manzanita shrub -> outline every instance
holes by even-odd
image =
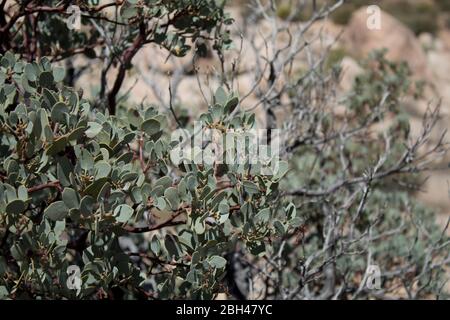
[[[0,266],[3,297],[32,298],[90,297],[96,295],[114,295],[114,288],[127,288],[122,293],[129,297],[139,296],[147,285],[154,285],[151,292],[161,298],[179,297],[210,298],[221,289],[226,265],[224,254],[231,251],[238,241],[244,243],[255,256],[265,251],[265,240],[296,219],[289,208],[285,209],[277,203],[278,183],[287,170],[287,163],[279,162],[273,175],[259,175],[259,168],[250,164],[232,165],[221,168],[213,164],[195,165],[185,161],[178,167],[172,165],[169,153],[178,142],[171,141],[164,116],[151,107],[137,107],[117,116],[108,116],[94,109],[77,92],[61,83],[65,70],[52,67],[47,58],[28,64],[9,52],[1,60],[2,88],[0,92],[1,162],[0,204],[2,235]],[[254,117],[245,113],[227,120],[237,103],[238,99],[219,88],[211,111],[201,116],[206,126],[226,130],[249,129],[254,125]],[[82,287],[78,292],[67,288],[68,266],[82,264]],[[119,239],[123,236],[130,236],[137,251],[121,250]],[[145,260],[152,265],[146,273],[139,271],[132,258]],[[177,233],[156,231],[180,224]],[[152,225],[150,215],[162,216],[162,220]],[[151,239],[141,235],[154,230]]]

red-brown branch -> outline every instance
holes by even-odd
[[[55,181],[43,184],[42,184],[28,188],[28,193],[30,193],[42,190],[48,188],[55,188],[59,190],[57,191],[62,191],[62,189],[61,185],[59,181]]]
[[[144,176],[147,170],[144,159],[143,148],[143,139],[141,136],[138,141],[139,145],[139,159],[142,170],[144,174]]]
[[[181,208],[183,209],[178,210],[176,214],[175,214],[170,218],[164,222],[159,224],[155,226],[135,227],[129,226],[124,226],[124,230],[131,233],[143,233],[161,229],[166,227],[179,225],[184,224],[187,222],[183,220],[179,221],[174,221],[176,218],[185,212],[185,208]]]
[[[186,224],[187,220],[174,221],[177,217],[186,212],[186,209],[190,208],[188,207],[184,207],[179,209],[178,209],[174,215],[166,221],[155,226],[135,227],[130,226],[126,226],[122,227],[128,232],[133,233],[144,233],[152,231],[161,229],[167,227],[179,225]],[[230,207],[230,213],[240,210],[240,205],[235,205]]]
[[[124,80],[126,71],[131,61],[134,56],[146,41],[146,37],[145,26],[141,25],[139,34],[134,41],[131,47],[125,50],[122,56],[121,64],[116,78],[112,88],[108,95],[108,108],[110,115],[115,115],[116,109],[116,97],[121,87]]]

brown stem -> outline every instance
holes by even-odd
[[[184,213],[186,208],[181,208],[170,218],[164,222],[159,224],[155,226],[135,227],[130,226],[126,226],[122,227],[128,232],[133,233],[143,233],[152,231],[164,228],[165,227],[174,226],[184,224],[187,222],[185,221],[174,221],[177,217]]]
[[[59,190],[57,191],[62,191],[62,189],[61,185],[59,181],[54,181],[48,183],[42,184],[28,188],[28,192],[30,193],[48,188],[55,188]]]
[[[187,221],[184,220],[180,221],[174,221],[177,217],[186,212],[186,209],[190,208],[188,207],[184,207],[179,209],[178,209],[174,215],[166,221],[155,226],[136,227],[126,226],[122,227],[128,232],[133,233],[144,233],[152,231],[161,229],[165,227],[174,226],[179,225],[186,224]],[[236,211],[240,210],[240,205],[235,205],[230,207],[230,212]]]
[[[108,103],[108,108],[110,115],[115,115],[116,111],[116,97],[121,87],[124,80],[126,71],[131,62],[131,61],[134,56],[138,51],[146,42],[146,36],[145,25],[141,22],[139,34],[134,41],[131,47],[130,47],[124,51],[122,57],[121,62],[118,73],[113,86],[107,97]]]
[[[18,20],[23,16],[31,14],[38,12],[64,12],[66,9],[68,5],[64,5],[56,7],[44,6],[39,6],[28,8],[26,3],[26,5],[14,15],[10,19],[7,24],[0,28],[0,33],[4,33],[8,31],[15,23]]]
[[[143,149],[143,139],[144,138],[140,137],[138,142],[139,144],[139,159],[142,170],[144,174],[145,176],[145,174],[148,169],[145,164],[144,160]]]
[[[127,254],[130,256],[138,257],[148,259],[155,263],[162,265],[169,265],[176,266],[180,265],[182,266],[186,266],[185,264],[176,262],[174,261],[166,261],[159,258],[155,256],[151,256],[147,254],[138,252],[128,252]]]

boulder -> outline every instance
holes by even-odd
[[[353,13],[353,14],[343,38],[344,43],[348,51],[359,57],[367,56],[372,50],[385,48],[388,49],[387,58],[393,61],[407,61],[415,76],[428,79],[427,61],[425,53],[420,42],[411,30],[394,17],[385,12],[380,11],[381,26],[380,29],[368,29],[367,22],[371,12],[367,13],[367,7],[362,7]]]

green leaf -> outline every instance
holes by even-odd
[[[95,198],[96,198],[103,187],[108,181],[108,178],[106,177],[102,177],[104,178],[100,178],[94,181],[89,185],[88,185],[84,191],[86,194],[90,195]]]
[[[108,200],[108,195],[110,194],[111,190],[111,184],[108,182],[106,182],[101,188],[97,196],[97,201],[100,202],[104,202],[107,198]]]
[[[63,201],[58,201],[51,203],[44,211],[44,215],[46,216],[50,219],[54,221],[62,220],[68,215],[69,211],[69,210]]]
[[[66,114],[67,116],[69,112],[69,108],[68,107],[65,103],[61,102],[57,102],[53,107],[51,111],[51,117],[52,121],[56,122],[60,122],[65,123],[66,121]]]
[[[189,176],[187,180],[187,186],[190,191],[195,191],[198,185],[198,182],[195,176]]]
[[[26,187],[22,185],[20,187],[19,185],[18,192],[18,198],[24,201],[26,201],[28,198],[28,191]]]
[[[157,133],[161,130],[161,127],[160,122],[155,119],[151,118],[143,122],[141,126],[142,131],[143,131],[150,136],[151,136]]]
[[[169,187],[171,188],[166,189],[164,193],[164,195],[166,199],[170,205],[172,209],[172,210],[176,210],[178,207],[180,203],[180,199],[179,198],[177,189],[173,187]]]
[[[125,20],[127,20],[137,15],[138,9],[137,11],[137,7],[133,6],[125,7],[127,6],[122,6],[120,13],[121,13],[121,17]]]
[[[67,138],[64,136],[63,136],[53,141],[53,142],[49,147],[47,150],[47,155],[51,156],[56,154],[64,150],[67,144]]]
[[[220,256],[215,255],[209,258],[209,264],[213,267],[217,269],[221,269],[225,267],[227,263],[227,260],[224,258]]]
[[[223,214],[228,214],[229,212],[229,208],[230,210],[229,204],[226,202],[221,202],[218,207],[220,213]]]
[[[282,178],[287,172],[289,168],[288,162],[286,161],[279,161],[277,166],[276,167],[277,170],[274,176],[275,181],[276,180]]]
[[[93,138],[97,135],[99,134],[103,127],[102,125],[96,122],[88,122],[88,128],[85,132],[86,136],[89,138]]]
[[[70,209],[75,208],[79,208],[80,202],[78,193],[73,189],[71,188],[65,188],[62,194],[62,198],[63,200],[65,205]]]
[[[88,195],[86,195],[81,199],[80,206],[80,213],[84,216],[88,216],[92,213],[95,203],[95,199],[92,197]]]
[[[117,158],[116,163],[117,164],[121,163],[119,162],[129,163],[133,158],[133,152],[126,152],[121,155],[121,156]]]
[[[219,121],[223,114],[224,109],[223,108],[221,105],[217,104],[211,108],[211,112],[214,121]]]
[[[74,168],[73,166],[67,157],[58,157],[57,161],[57,177],[61,184],[62,185],[66,187],[71,185],[70,176],[71,173],[73,173]]]
[[[134,211],[129,205],[123,204],[115,208],[113,214],[116,218],[116,220],[117,222],[124,223],[128,221],[132,216]]]
[[[218,87],[215,93],[214,97],[215,103],[219,104],[223,106],[224,106],[228,98],[228,97],[225,91],[222,87]]]
[[[70,133],[67,138],[69,142],[70,141],[76,141],[81,138],[83,133],[86,131],[86,127],[82,126],[83,127],[79,127],[70,132]]]
[[[296,217],[296,207],[292,202],[288,204],[285,209],[285,212],[288,219],[294,219],[292,218]]]
[[[56,66],[56,67],[53,68],[53,73],[54,81],[59,82],[61,82],[65,77],[65,68]]]
[[[43,95],[45,105],[49,108],[51,108],[56,102],[57,104],[57,98],[54,93],[45,88],[44,88],[42,92],[42,97]],[[45,109],[44,109],[39,110],[44,113]]]
[[[37,78],[36,71],[33,65],[31,64],[27,64],[25,67],[24,71],[27,79],[30,81],[36,81]]]
[[[121,183],[124,183],[136,180],[139,176],[137,173],[133,172],[129,172],[125,174],[120,178]]]
[[[4,286],[0,286],[0,299],[2,299],[2,300],[8,297],[9,293],[6,287]]]
[[[84,149],[83,148],[81,155],[81,159],[79,159],[81,167],[83,170],[87,171],[93,168],[94,164],[94,161],[93,157],[88,150]]]
[[[271,212],[269,208],[265,208],[261,210],[256,214],[255,219],[260,222],[267,223],[270,219],[270,214]]]
[[[165,237],[165,239],[164,243],[165,247],[168,252],[169,256],[172,257],[178,258],[179,257],[181,253],[181,249],[180,248],[177,240],[178,240],[176,236],[167,234]]]
[[[285,228],[281,222],[277,220],[273,223],[275,230],[279,236],[283,236],[285,233]]]
[[[53,230],[56,235],[59,236],[63,233],[66,227],[66,225],[65,221],[59,221],[55,222],[55,225]]]
[[[205,232],[206,228],[204,221],[202,219],[198,218],[199,219],[196,219],[193,226],[194,228],[195,233],[199,235],[203,234]]]
[[[106,177],[110,174],[111,170],[112,169],[110,164],[105,161],[100,161],[95,164],[96,173],[95,174],[95,178],[97,179]]]
[[[164,190],[172,186],[172,179],[170,177],[166,176],[165,176],[159,179],[155,182],[154,187],[155,189],[158,186],[162,186]]]
[[[249,194],[258,194],[260,192],[258,186],[254,183],[250,181],[247,180],[243,182],[244,190]]]
[[[237,97],[233,97],[233,98],[229,100],[226,104],[224,109],[226,113],[230,114],[231,113],[232,113],[238,104],[239,103],[239,99]]]
[[[0,70],[0,86],[3,85],[6,79],[6,76],[4,72]]]
[[[295,228],[299,227],[303,224],[303,220],[301,218],[297,217],[294,218],[289,221],[289,225]]]
[[[157,199],[156,197],[156,201],[155,205],[157,209],[158,208],[159,210],[163,210],[165,209],[167,204],[166,200],[162,197],[158,197]]]
[[[26,92],[30,94],[34,94],[36,91],[36,89],[31,85],[30,84],[28,80],[27,80],[25,75],[22,76],[22,80],[21,82],[23,87]]]
[[[39,85],[45,88],[50,88],[53,86],[54,78],[52,72],[45,71],[41,73],[39,77]]]
[[[19,214],[24,212],[26,208],[25,202],[19,199],[17,199],[8,203],[5,209],[6,213],[13,214]]]
[[[151,251],[157,256],[158,256],[161,250],[161,244],[157,236],[158,235],[154,235],[151,240],[150,247]]]

